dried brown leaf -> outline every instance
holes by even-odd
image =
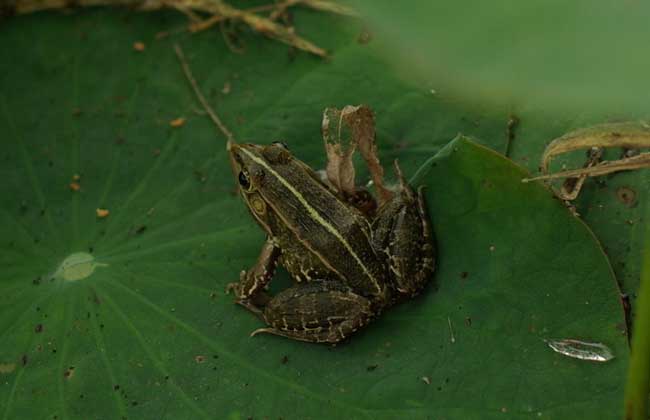
[[[343,193],[352,196],[358,194],[355,184],[355,170],[353,162],[353,156],[357,147],[367,165],[376,190],[380,206],[392,197],[392,193],[384,186],[383,179],[384,170],[379,160],[375,143],[375,127],[374,116],[371,109],[365,105],[353,106],[348,105],[342,109],[328,108],[324,111],[322,129],[328,161],[326,171],[328,180]]]
[[[549,174],[549,165],[553,158],[559,155],[582,149],[619,148],[631,149],[650,148],[650,126],[644,122],[625,122],[621,123],[604,124],[574,131],[552,141],[547,147],[542,157],[541,166],[542,176],[521,180],[525,182],[536,180],[546,180],[566,178],[574,178],[565,182],[561,190],[557,192],[559,197],[566,200],[572,200],[577,197],[586,177],[598,176],[620,171],[640,169],[650,167],[650,153],[642,153],[638,155],[617,160],[600,162],[598,157],[591,155],[583,168]]]

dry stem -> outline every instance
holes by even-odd
[[[221,0],[13,0],[7,5],[0,7],[0,14],[25,14],[44,10],[61,9],[72,7],[115,6],[127,6],[137,10],[150,11],[165,8],[172,8],[181,12],[189,17],[188,31],[194,32],[206,29],[219,22],[230,19],[243,22],[255,31],[301,50],[323,57],[327,55],[325,50],[305,39],[295,34],[292,29],[275,22],[271,19],[258,15],[259,12],[271,11],[271,16],[285,12],[287,8],[299,5],[317,10],[348,16],[358,16],[353,9],[325,0],[286,0],[270,5],[244,10],[235,8]]]
[[[204,109],[208,114],[213,122],[226,137],[229,142],[234,141],[234,138],[232,134],[211,107],[200,90],[197,83],[185,58],[185,56],[181,48],[178,44],[174,44],[174,49],[187,79],[193,89],[196,96],[202,105]]]
[[[572,200],[577,197],[586,177],[593,177],[621,171],[641,169],[650,167],[650,153],[642,153],[636,156],[610,161],[599,162],[598,159],[590,159],[583,168],[553,173],[549,173],[549,166],[552,159],[556,156],[581,149],[606,148],[611,148],[615,147],[637,149],[650,147],[650,128],[645,122],[625,122],[599,125],[569,133],[551,142],[546,149],[542,157],[541,168],[543,175],[536,177],[523,179],[522,182],[528,182],[538,180],[550,180],[564,178],[575,178],[575,183],[565,183],[560,191],[556,191],[557,195],[564,200]]]

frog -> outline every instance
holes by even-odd
[[[405,179],[397,161],[393,164],[398,181],[392,198],[370,213],[345,197],[308,165],[295,157],[283,141],[268,144],[236,143],[230,140],[227,145],[231,165],[240,196],[253,218],[266,234],[266,240],[253,267],[240,272],[239,281],[228,284],[227,291],[235,294],[235,301],[259,317],[267,326],[252,331],[251,336],[266,333],[306,342],[335,344],[343,341],[367,325],[395,304],[414,297],[424,291],[434,272],[437,252],[422,186],[414,191]],[[272,296],[266,292],[279,264],[283,266],[293,281],[291,286]]]

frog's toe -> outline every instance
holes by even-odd
[[[265,333],[270,334],[277,334],[278,330],[273,329],[275,328],[260,328],[251,332],[249,336],[252,337],[256,336],[256,335]]]
[[[226,294],[230,294],[233,291],[236,296],[239,295],[240,283],[238,282],[230,282],[232,283],[228,283],[225,288],[225,292]]]
[[[320,327],[307,330],[290,330],[278,329],[270,327],[260,328],[251,332],[250,337],[260,334],[270,334],[284,337],[296,340],[314,343],[320,343],[335,344],[344,340],[357,330],[358,327],[351,328],[348,330],[341,328],[331,329],[333,328],[324,328]]]

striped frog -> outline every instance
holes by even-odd
[[[269,333],[307,342],[336,343],[350,336],[395,303],[418,294],[425,287],[434,270],[435,249],[430,225],[421,188],[415,193],[405,180],[396,162],[395,168],[399,181],[399,186],[392,199],[380,207],[374,216],[367,216],[319,177],[317,173],[292,155],[284,144],[277,142],[267,145],[229,143],[228,148],[233,172],[237,180],[241,197],[255,220],[268,235],[254,267],[241,272],[239,281],[228,286],[228,291],[234,291],[237,302],[259,316],[267,326],[251,333]],[[271,298],[264,292],[278,264],[284,266],[294,281],[294,285]]]

